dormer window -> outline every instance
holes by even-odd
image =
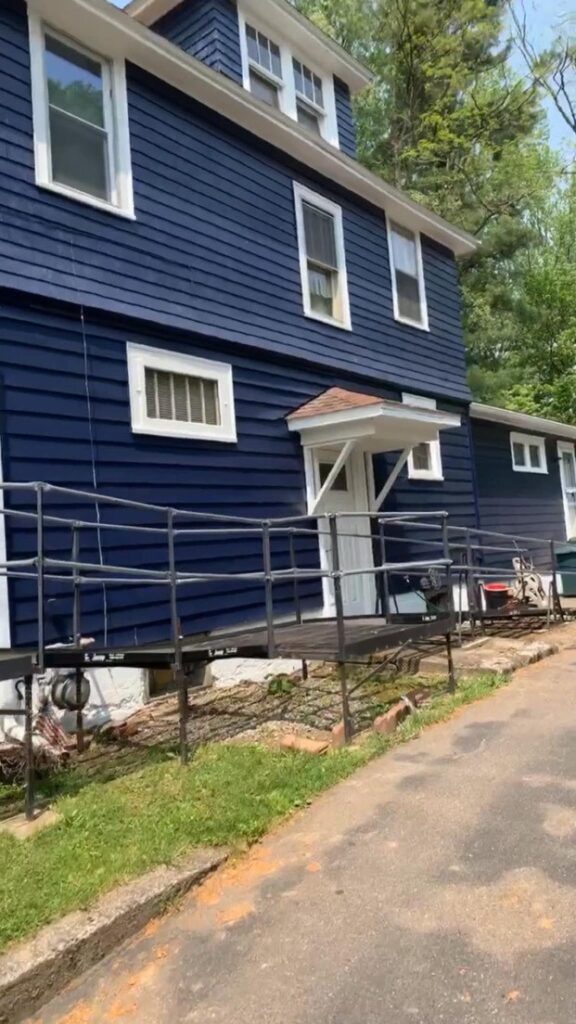
[[[245,29],[247,50],[249,65],[249,75],[250,91],[261,101],[275,107],[280,108],[280,93],[283,85],[281,51],[277,44],[247,23]]]
[[[245,19],[239,11],[244,86],[259,101],[277,109],[299,123],[307,131],[321,137],[335,146],[339,146],[333,74],[323,72],[311,55],[293,52],[291,48],[281,42],[272,29]]]
[[[320,135],[322,122],[325,114],[322,79],[312,71],[304,64],[294,58],[293,65],[296,100],[297,119],[303,126]]]

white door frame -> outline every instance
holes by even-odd
[[[575,461],[575,469],[576,467],[576,453],[574,444],[566,441],[557,441],[557,447],[559,462],[559,470],[563,505],[565,521],[566,535],[567,539],[569,539],[572,525],[564,478],[562,455],[565,452],[571,454]]]
[[[5,571],[0,570],[0,647],[9,648],[11,642],[10,615],[8,585],[8,578]],[[6,526],[6,515],[0,514],[0,563],[5,563],[7,559]],[[2,447],[2,440],[0,436],[0,483],[4,483],[3,472]],[[4,491],[0,488],[0,513],[4,507]]]
[[[371,510],[374,485],[372,458],[367,458],[360,450],[349,450],[344,462],[352,482],[352,490],[359,513]],[[308,514],[321,514],[317,499],[321,489],[319,478],[319,456],[328,451],[336,451],[338,446],[328,441],[325,445],[304,446],[304,457]],[[363,601],[366,609],[365,614],[374,614],[376,605],[376,583],[374,575],[367,574],[360,577],[365,597]],[[330,617],[335,614],[334,595],[328,577],[322,577],[323,617]],[[320,567],[324,570],[331,568],[328,549],[329,539],[327,531],[322,531],[319,536]],[[367,539],[362,543],[365,552],[367,568],[374,566],[374,554],[371,540]]]

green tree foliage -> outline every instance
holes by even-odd
[[[566,318],[570,299],[569,272],[550,269],[545,281],[545,250],[551,240],[551,195],[555,195],[560,163],[546,142],[538,80],[533,76],[522,78],[511,69],[506,24],[506,0],[298,0],[299,8],[373,69],[376,81],[357,99],[359,157],[366,165],[432,209],[477,235],[482,244],[476,255],[461,264],[464,327],[470,367],[470,382],[476,397],[485,401],[543,408],[545,382],[539,378],[527,387],[520,357],[528,330],[535,326],[535,318],[548,308],[547,333],[552,334]],[[567,367],[568,327],[555,339],[553,360],[548,348],[544,360],[550,367],[547,388],[554,374]],[[538,361],[536,330],[531,358]]]

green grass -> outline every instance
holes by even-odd
[[[63,820],[24,842],[0,833],[0,949],[72,910],[87,907],[103,892],[160,864],[173,862],[197,845],[228,845],[239,848],[257,840],[276,822],[311,800],[315,795],[343,779],[373,757],[419,733],[426,726],[448,717],[457,707],[488,695],[506,681],[503,677],[485,675],[464,682],[455,695],[436,696],[429,707],[409,717],[394,736],[385,740],[372,733],[354,746],[319,757],[268,750],[257,746],[213,745],[202,748],[185,770],[173,762],[153,763],[138,771],[107,783],[95,782],[74,795],[63,796],[54,805]]]

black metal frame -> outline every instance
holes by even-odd
[[[270,520],[193,512],[37,482],[25,484],[0,484],[3,492],[29,492],[35,497],[35,512],[4,506],[0,514],[33,523],[36,531],[36,557],[2,562],[0,571],[12,578],[35,578],[37,599],[37,641],[34,650],[0,651],[0,679],[24,677],[24,707],[0,711],[25,717],[26,812],[29,817],[34,814],[34,763],[32,737],[32,702],[34,677],[49,668],[74,668],[79,690],[83,670],[90,667],[171,667],[178,682],[180,749],[182,764],[189,759],[188,727],[190,674],[209,661],[232,656],[261,658],[290,657],[302,659],[304,673],[308,658],[332,661],[338,666],[345,737],[350,740],[353,730],[349,701],[347,663],[356,658],[432,636],[445,637],[451,689],[455,686],[451,635],[454,625],[452,570],[447,512],[404,514],[367,512],[372,542],[379,544],[380,564],[342,570],[339,545],[346,533],[345,524],[351,513],[317,514]],[[160,585],[167,587],[170,610],[170,638],[163,644],[91,648],[81,646],[81,587],[97,583],[105,586]],[[179,617],[179,589],[194,583],[218,580],[243,580],[263,583],[266,625],[183,637]],[[262,538],[262,569],[254,572],[196,573],[178,571],[175,538],[191,533],[199,540],[225,532]],[[166,537],[166,570],[146,569],[81,561],[80,535],[83,530],[107,530],[154,533]],[[420,575],[433,567],[444,574],[448,607],[437,615],[395,618],[389,611],[390,577]],[[389,520],[409,528],[435,524],[443,532],[439,558],[387,562],[384,526]],[[152,512],[161,519],[162,527],[103,523],[99,514],[94,522],[53,514],[48,507],[50,497]],[[74,641],[68,646],[47,646],[45,625],[46,581],[55,579],[70,584]],[[371,574],[379,583],[381,615],[354,617],[345,615],[343,587],[346,576]],[[335,614],[331,619],[304,620],[299,590],[300,581],[329,577],[333,586]],[[297,535],[321,535],[321,520],[327,521],[331,545],[331,565],[327,568],[298,568],[294,540]],[[274,619],[274,583],[293,582],[295,622],[286,623]],[[46,550],[45,531],[47,523],[71,530],[71,558],[51,558]],[[279,533],[289,536],[290,566],[273,570],[271,542]],[[78,746],[83,744],[83,713],[77,712]],[[372,533],[371,521],[376,520],[377,531]]]

